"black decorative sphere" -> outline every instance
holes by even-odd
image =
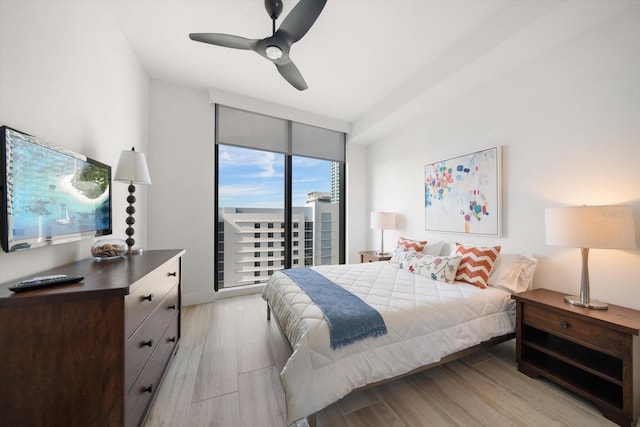
[[[128,225],[132,225],[135,224],[135,218],[131,216],[129,216],[128,218],[127,216],[126,222]]]
[[[131,236],[135,234],[135,232],[133,228],[132,227],[128,227],[125,231],[125,232],[127,236]]]
[[[130,193],[134,193],[136,189],[134,185],[132,184],[131,183],[128,187],[128,192]]]
[[[131,205],[126,208],[126,210],[127,214],[132,215],[135,213],[135,209],[133,205],[132,207]]]
[[[136,199],[134,195],[129,195],[126,200],[130,204],[132,204],[136,202]]]
[[[130,238],[126,239],[126,242],[129,248],[132,248],[135,244],[135,240],[133,238],[129,237]]]

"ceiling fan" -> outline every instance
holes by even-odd
[[[272,21],[272,36],[261,39],[249,39],[234,35],[215,33],[194,33],[188,34],[191,40],[220,46],[246,50],[252,50],[274,63],[279,73],[293,86],[300,91],[309,88],[299,70],[291,60],[289,54],[291,46],[305,35],[317,19],[324,7],[327,0],[300,0],[285,18],[280,27],[276,30],[276,21],[283,9],[282,0],[265,0],[265,7]]]

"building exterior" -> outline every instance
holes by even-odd
[[[331,202],[335,204],[340,204],[340,168],[341,164],[338,162],[332,162],[330,174],[331,178]]]
[[[239,208],[229,207],[220,209],[218,229],[218,289],[247,285],[266,283],[273,272],[284,268],[285,252],[285,232],[284,213],[283,209],[265,208]],[[332,197],[331,193],[312,192],[307,195],[306,207],[294,207],[292,215],[292,267],[308,266],[339,263],[339,205],[331,202]]]

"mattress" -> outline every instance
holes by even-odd
[[[271,307],[291,345],[293,351],[280,375],[286,398],[288,424],[314,413],[347,395],[350,391],[368,384],[394,377],[435,362],[446,356],[495,337],[511,333],[515,330],[515,304],[509,292],[493,287],[483,289],[461,282],[450,284],[435,281],[399,268],[387,261],[361,264],[318,266],[313,269],[359,297],[381,314],[389,332],[381,337],[368,338],[334,350],[330,349],[328,324],[320,310],[294,281],[282,272],[277,272],[272,275],[262,295]]]

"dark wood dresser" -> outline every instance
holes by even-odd
[[[152,403],[163,375],[177,349],[180,334],[181,272],[182,250],[150,250],[115,260],[103,261],[85,260],[38,273],[33,276],[57,274],[81,275],[86,278],[78,283],[15,294],[7,289],[14,282],[0,284],[0,426],[136,426],[142,423]]]
[[[537,289],[513,295],[517,303],[516,358],[519,370],[532,377],[542,376],[593,402],[602,412],[604,416],[622,426],[635,427],[640,413],[640,311],[613,305],[606,310],[587,309],[565,303],[564,294],[544,289]]]

